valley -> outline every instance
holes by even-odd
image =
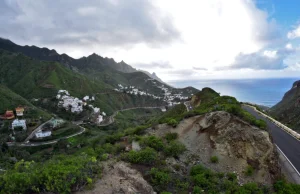
[[[32,46],[20,46],[6,39],[0,39],[0,152],[0,193],[136,193],[141,192],[146,194],[161,193],[281,193],[296,193],[299,189],[298,180],[289,177],[290,173],[281,162],[282,158],[281,150],[294,166],[299,169],[298,145],[297,140],[247,106],[231,96],[224,96],[210,88],[206,87],[201,90],[192,87],[176,88],[165,83],[154,74],[135,69],[123,61],[119,63],[96,54],[76,59],[64,54],[59,54],[54,50]]]

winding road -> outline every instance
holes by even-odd
[[[34,130],[26,139],[24,143],[8,143],[8,146],[28,147],[32,147],[44,145],[54,144],[58,142],[59,140],[64,139],[68,139],[72,137],[77,136],[85,132],[86,130],[87,129],[79,125],[83,124],[84,123],[80,123],[76,124],[82,129],[80,131],[74,134],[61,138],[53,140],[42,142],[32,142],[26,143],[29,139],[33,137],[35,133],[36,132],[42,128],[45,124],[49,122],[50,121],[47,121]],[[108,122],[109,123],[97,125],[100,126],[107,126],[115,122],[115,116],[120,112],[137,109],[161,109],[161,107],[134,107],[132,108],[128,108],[115,111],[112,115],[107,118]]]
[[[274,142],[296,169],[299,174],[300,170],[300,141],[283,129],[277,125],[268,118],[257,112],[254,107],[243,105],[243,109],[247,111],[257,118],[266,121],[268,128],[269,132],[273,138]]]

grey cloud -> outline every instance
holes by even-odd
[[[142,68],[143,70],[143,68],[148,69],[153,68],[168,69],[172,69],[173,67],[169,62],[165,61],[161,61],[161,62],[143,63],[139,63],[134,65],[134,67],[138,68]]]
[[[31,42],[52,45],[99,45],[104,46],[127,45],[138,43],[146,43],[152,46],[159,46],[171,42],[179,37],[180,35],[176,28],[172,24],[172,20],[167,16],[163,16],[157,8],[153,6],[150,0],[146,0],[142,1],[138,0],[83,0],[75,0],[53,1],[47,0],[43,1],[29,0],[5,0],[0,2],[0,36],[14,40],[22,40],[25,42]]]
[[[285,48],[277,50],[276,57],[269,57],[265,55],[264,55],[262,51],[250,54],[240,54],[236,57],[235,61],[232,65],[232,66],[222,68],[221,70],[226,69],[244,69],[265,70],[275,70],[284,69],[288,66],[284,63],[285,58],[289,55],[295,52],[295,50],[293,49],[288,49]]]

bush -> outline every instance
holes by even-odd
[[[206,168],[199,164],[200,165],[196,165],[191,168],[190,173],[191,176],[194,176],[198,174],[202,174],[206,172],[208,170]]]
[[[44,163],[27,162],[23,161],[16,163],[14,169],[6,171],[3,175],[0,175],[0,186],[1,190],[0,193],[37,193],[41,192],[62,193],[71,193],[72,189],[76,186],[80,187],[87,184],[91,184],[92,180],[101,170],[97,163],[96,159],[92,157],[82,156],[58,156]]]
[[[168,146],[167,145],[164,151],[166,155],[166,156],[177,157],[185,151],[186,149],[185,145],[182,144],[182,143],[175,141],[174,141],[170,142],[170,144]]]
[[[299,193],[300,189],[300,185],[289,183],[288,183],[284,180],[281,180],[277,181],[274,185],[274,190],[275,190],[277,194],[295,194]]]
[[[217,156],[212,156],[210,159],[211,162],[214,163],[218,163],[219,161],[219,160]]]
[[[155,163],[155,162],[158,158],[158,154],[157,153],[154,149],[148,147],[144,149],[139,151],[134,151],[132,150],[128,153],[123,155],[123,159],[128,161],[132,163],[139,164],[151,165]]]
[[[239,189],[238,193],[245,194],[243,193],[248,194],[246,193],[253,194],[251,193],[258,194],[263,194],[262,188],[261,190],[256,183],[248,183],[244,185]]]
[[[162,140],[160,140],[162,139],[155,136],[147,136],[149,137],[145,137],[141,139],[141,144],[155,149],[155,150],[159,151],[164,149],[164,144]]]
[[[252,176],[254,172],[254,168],[250,165],[248,165],[246,169],[245,174],[248,176]]]
[[[177,139],[178,137],[178,133],[168,133],[163,137],[169,142],[170,142]]]
[[[198,186],[194,186],[192,194],[199,194],[203,193],[201,188]]]
[[[167,122],[167,124],[173,127],[176,127],[179,123],[177,120],[173,119],[169,119]]]
[[[156,168],[151,168],[150,172],[151,180],[152,183],[157,186],[165,186],[170,182],[171,178],[168,172],[160,170]]]

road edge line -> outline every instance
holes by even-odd
[[[290,164],[298,175],[300,178],[300,173],[298,171],[288,158],[284,153],[279,147],[276,143],[275,145],[279,151],[280,151]]]
[[[267,114],[267,116],[263,113],[260,111],[256,109],[256,107],[245,104],[245,105],[250,107],[254,109],[254,111],[255,111],[259,114],[266,118],[270,121],[275,125],[281,129],[283,131],[295,139],[300,142],[300,140],[288,131],[277,125],[276,124],[276,123],[271,120],[268,116]],[[274,119],[276,121],[280,123],[280,122]],[[285,126],[285,125],[281,123],[281,124]]]

